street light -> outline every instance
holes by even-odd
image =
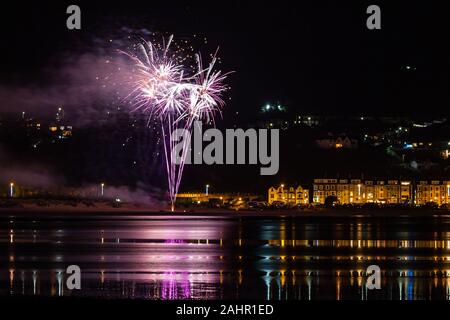
[[[12,181],[10,184],[10,196],[12,199],[14,192],[14,184]]]
[[[207,197],[209,193],[209,185],[208,183],[205,187],[205,193]]]
[[[104,196],[104,191],[105,183],[101,183],[101,195]]]

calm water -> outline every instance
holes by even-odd
[[[177,299],[299,299],[303,300],[332,299],[373,299],[406,300],[417,299],[450,300],[450,218],[413,219],[403,218],[376,219],[372,218],[337,219],[331,218],[258,218],[234,219],[214,217],[130,217],[94,216],[77,218],[47,217],[8,217],[3,215],[0,221],[0,295],[84,296],[110,298]],[[371,264],[378,264],[382,271],[382,290],[367,290],[364,270]],[[82,273],[82,290],[69,291],[66,287],[66,267],[73,264],[80,266]]]

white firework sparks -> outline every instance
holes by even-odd
[[[170,46],[174,37],[170,36],[167,43],[163,40],[161,44],[156,44],[148,41],[144,41],[136,46],[136,54],[124,53],[133,60],[134,68],[134,76],[133,89],[127,98],[133,106],[133,111],[149,112],[149,121],[155,117],[160,121],[163,138],[171,207],[173,211],[184,168],[184,164],[187,154],[187,144],[183,149],[181,163],[176,166],[172,154],[175,144],[172,138],[172,132],[179,127],[191,131],[194,121],[204,121],[208,123],[215,123],[215,114],[220,113],[225,103],[222,97],[224,92],[228,89],[224,82],[229,74],[214,70],[217,59],[215,53],[207,68],[203,68],[202,60],[200,54],[196,55],[196,66],[195,71],[183,64],[187,59],[184,49],[174,53],[170,52]]]

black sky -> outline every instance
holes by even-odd
[[[231,78],[231,99],[225,117],[232,115],[238,110],[243,117],[251,118],[264,103],[279,101],[299,113],[345,114],[354,115],[380,114],[399,115],[427,115],[436,116],[448,114],[450,78],[450,20],[443,1],[250,1],[142,1],[129,0],[116,3],[108,1],[62,1],[16,2],[2,8],[0,30],[1,47],[0,85],[12,85],[32,84],[45,86],[47,80],[44,70],[56,68],[59,55],[72,51],[82,51],[84,45],[92,44],[92,39],[114,33],[122,26],[172,33],[182,37],[197,34],[206,35],[211,46],[220,46],[220,55],[223,60],[222,69],[236,71]],[[66,6],[77,3],[82,9],[82,31],[70,31],[66,29]],[[378,4],[382,11],[382,30],[371,31],[366,28],[366,9],[369,4]],[[405,70],[405,66],[412,66],[414,71]]]

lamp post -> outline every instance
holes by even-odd
[[[206,184],[205,189],[205,193],[207,197],[209,193],[209,184]]]
[[[102,198],[104,195],[104,191],[105,183],[101,183],[101,194]]]
[[[10,197],[12,198],[14,194],[14,184],[12,181],[10,184]]]

